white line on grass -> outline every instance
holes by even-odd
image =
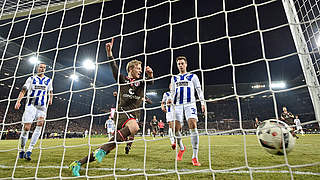
[[[290,173],[289,171],[285,170],[277,171],[257,170],[252,170],[252,172],[257,173],[281,173],[285,174]],[[250,172],[248,171],[239,171],[219,170],[213,170],[214,173],[235,173],[240,174],[244,173],[248,174]],[[308,172],[296,171],[291,172],[294,174],[305,175],[311,175],[320,176],[320,173]],[[135,172],[140,171],[144,171],[144,169],[124,168],[116,168],[117,171],[131,171]],[[173,169],[146,169],[146,171],[168,172],[175,172],[175,170]],[[115,170],[112,168],[89,168],[89,170],[111,171]],[[41,166],[38,168],[45,169],[60,169],[60,166]],[[16,168],[35,169],[36,169],[36,167],[30,166],[17,166]],[[178,172],[191,172],[195,170],[189,169],[178,169]],[[12,169],[13,167],[14,166],[10,166],[0,165],[0,168],[8,169]],[[61,167],[64,169],[68,169],[70,167],[66,166]],[[86,168],[80,168],[84,170]],[[208,168],[208,172],[212,172],[209,170]]]

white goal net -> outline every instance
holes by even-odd
[[[320,3],[314,0],[249,0],[243,1],[221,0],[141,0],[137,1],[123,0],[45,0],[2,0],[0,4],[0,142],[0,179],[72,179],[72,173],[68,168],[69,164],[88,155],[100,146],[108,142],[105,123],[111,113],[109,109],[118,107],[115,92],[119,93],[120,83],[113,76],[110,65],[114,61],[107,59],[105,44],[114,39],[113,55],[119,66],[119,72],[126,75],[126,66],[129,61],[135,59],[142,61],[142,69],[150,66],[154,73],[154,85],[144,87],[145,99],[151,99],[152,105],[144,101],[139,109],[141,113],[139,120],[140,129],[135,138],[129,154],[124,153],[125,142],[117,142],[116,148],[108,154],[101,163],[94,162],[81,167],[80,174],[82,178],[95,178],[116,179],[124,177],[142,179],[268,179],[320,179],[320,145],[319,141],[320,127],[320,88],[319,84],[320,72]],[[188,60],[188,72],[198,74],[206,103],[207,113],[202,113],[198,101],[199,159],[201,167],[193,167],[191,161],[192,149],[188,124],[185,120],[182,132],[186,152],[182,161],[175,160],[179,149],[171,150],[168,134],[168,124],[165,124],[164,137],[159,134],[153,139],[150,123],[153,115],[167,123],[165,113],[161,111],[161,102],[163,93],[167,92],[171,77],[179,73],[176,63],[177,56],[185,56]],[[19,93],[28,77],[35,76],[37,67],[40,62],[46,64],[46,76],[53,79],[53,104],[48,107],[47,116],[39,139],[32,153],[32,160],[19,159],[22,116],[26,102],[24,97],[19,110],[14,109]],[[281,156],[269,155],[259,144],[256,137],[256,119],[260,121],[271,119],[280,119],[283,106],[299,118],[302,124],[302,131],[297,132],[299,138],[292,152]],[[33,123],[27,145],[29,145],[31,135],[35,130],[35,123]]]

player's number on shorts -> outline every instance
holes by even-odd
[[[191,108],[192,114],[196,114],[196,109],[195,108]]]

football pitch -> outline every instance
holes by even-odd
[[[141,137],[137,137],[128,156],[124,152],[125,144],[119,144],[117,148],[107,155],[101,163],[94,162],[90,163],[87,175],[94,179],[115,179],[114,174],[120,179],[146,179],[146,174],[148,179],[179,179],[196,179],[213,179],[213,173],[216,179],[250,179],[252,175],[252,179],[291,179],[290,172],[291,170],[294,179],[320,179],[320,135],[310,135],[300,136],[292,152],[288,155],[286,160],[284,156],[278,156],[269,154],[259,146],[256,136],[252,135],[219,135],[215,136],[201,136],[199,147],[199,161],[203,164],[199,167],[193,167],[191,163],[192,149],[190,141],[190,137],[184,137],[183,140],[186,150],[182,161],[175,162],[176,151],[172,150],[167,137],[165,138],[158,137],[153,141],[151,137],[147,137],[145,142]],[[80,159],[88,154],[88,138],[65,139],[44,139],[41,144],[42,152],[37,148],[33,150],[32,159],[30,162],[23,159],[18,159],[14,174],[14,178],[30,178],[34,177],[50,179],[57,178],[72,178],[68,166],[72,161]],[[17,155],[17,150],[10,150],[12,151],[0,152],[0,178],[4,178],[11,179]],[[0,151],[18,148],[17,147],[18,140],[2,140],[0,143]],[[107,138],[91,138],[92,149],[96,149],[100,145],[106,142]],[[86,166],[84,164],[79,174],[86,175]],[[31,143],[29,138],[26,148]],[[291,168],[285,165],[287,161]],[[40,139],[36,146],[40,146]],[[87,177],[83,176],[79,179],[84,179]],[[247,169],[248,166],[253,169]]]

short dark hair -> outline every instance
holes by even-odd
[[[179,56],[176,58],[176,62],[179,60],[184,60],[187,64],[187,58],[184,56]]]

